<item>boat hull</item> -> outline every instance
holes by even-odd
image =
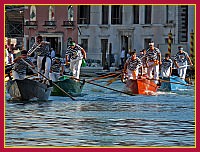
[[[47,101],[51,93],[51,89],[53,89],[46,86],[48,85],[39,82],[37,81],[32,80],[28,79],[23,79],[25,80],[14,80],[8,81],[7,86],[8,93],[9,93],[13,100],[14,99],[24,101],[35,99],[33,100],[42,100]]]
[[[138,94],[147,95],[154,93],[157,91],[158,87],[154,82],[153,80],[149,80],[145,78],[143,79],[131,80],[127,80],[126,85],[127,90],[132,93],[134,94]]]
[[[160,90],[165,91],[176,91],[182,89],[188,89],[189,87],[188,85],[187,87],[187,82],[181,79],[180,77],[176,76],[172,76],[168,78],[165,78],[161,79],[163,80],[161,83]]]
[[[56,82],[53,83],[57,84],[60,87],[66,92],[73,96],[80,96],[84,85],[84,83],[79,82],[69,78],[65,78],[67,79],[60,80]],[[52,96],[66,96],[66,94],[64,93],[58,88],[54,85],[53,84],[53,89],[51,93]]]

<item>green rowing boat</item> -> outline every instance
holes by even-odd
[[[60,87],[66,92],[73,96],[80,96],[84,85],[86,83],[78,81],[70,78],[71,77],[63,76],[61,77],[60,77],[58,81],[53,83],[57,84]],[[61,90],[54,85],[53,84],[53,89],[51,93],[52,96],[66,96]]]

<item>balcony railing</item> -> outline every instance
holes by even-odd
[[[56,21],[45,21],[45,24],[42,26],[56,26]]]
[[[62,26],[66,28],[74,28],[75,26],[75,21],[63,21],[63,25]]]
[[[42,25],[46,28],[51,29],[55,29],[56,27],[56,21],[44,21],[44,25]]]
[[[33,29],[37,28],[37,21],[26,21],[24,25],[26,27],[30,29],[31,28],[35,28]]]

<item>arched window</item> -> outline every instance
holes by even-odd
[[[36,21],[36,7],[35,6],[31,6],[30,9],[30,21]]]
[[[74,19],[74,10],[72,5],[71,5],[69,6],[68,7],[68,21],[73,21]]]
[[[55,7],[53,6],[49,6],[49,21],[54,21],[55,19]]]

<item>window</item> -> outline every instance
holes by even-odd
[[[106,62],[106,55],[108,51],[108,39],[101,39],[101,46],[102,60],[101,58],[102,62],[102,67],[103,65],[104,69],[106,69],[107,62],[106,64],[107,60]]]
[[[88,49],[88,39],[81,39],[81,47],[83,47],[83,48],[87,53]]]
[[[188,6],[180,5],[182,6],[178,6],[178,41],[181,42],[187,42],[188,40]]]
[[[80,5],[82,6],[78,6],[78,24],[90,24],[90,6],[86,5]]]
[[[145,38],[144,41],[144,48],[147,49],[149,48],[149,43],[153,40],[150,38]]]
[[[134,16],[133,20],[133,24],[139,24],[139,7],[140,6],[136,5],[134,6],[133,7],[133,18]]]
[[[169,23],[169,7],[170,6],[166,5],[166,23]]]
[[[112,19],[111,20],[111,24],[122,24],[122,6],[114,5],[111,7],[111,15]]]
[[[151,5],[147,5],[146,7],[145,5],[145,24],[151,24],[152,8],[152,6]]]
[[[102,24],[108,24],[109,12],[109,6],[102,6]]]
[[[74,19],[74,10],[72,5],[71,5],[69,6],[68,7],[68,21],[73,21]]]

